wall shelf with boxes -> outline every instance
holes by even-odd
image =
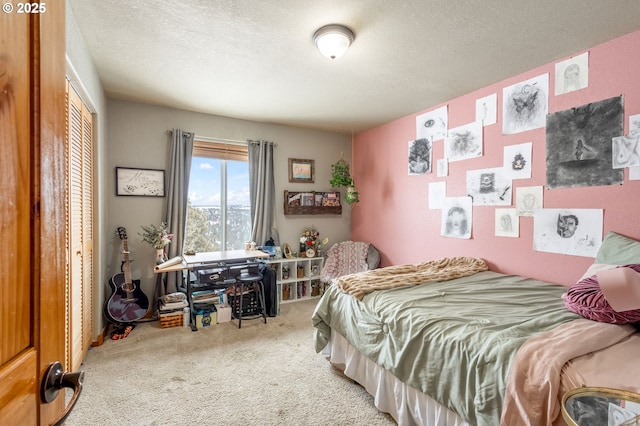
[[[284,190],[284,215],[316,215],[327,214],[340,215],[342,212],[342,207],[340,203],[340,192],[335,191],[321,192],[311,191],[301,192]]]
[[[277,312],[280,313],[280,304],[308,299],[321,296],[323,287],[320,278],[324,262],[324,257],[315,257],[311,258],[289,258],[262,260],[273,269],[276,283],[277,295]]]

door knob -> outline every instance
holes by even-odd
[[[64,388],[70,388],[74,389],[74,393],[69,403],[59,418],[51,424],[55,426],[61,425],[67,417],[75,405],[81,393],[84,376],[84,371],[69,373],[64,371],[62,364],[57,361],[50,364],[46,371],[41,383],[41,387],[40,391],[41,401],[45,403],[49,403],[55,400],[60,390]]]

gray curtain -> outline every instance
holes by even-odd
[[[165,221],[173,235],[172,241],[168,246],[168,259],[182,255],[184,241],[186,230],[186,220],[188,197],[189,180],[193,148],[194,134],[173,128],[170,155],[170,161]],[[167,273],[166,293],[176,292],[182,276],[181,272]]]
[[[276,223],[276,200],[273,159],[274,143],[262,140],[258,141],[248,140],[248,152],[250,187],[250,193],[252,228],[251,239],[259,245],[264,245],[266,241],[272,237],[277,246],[279,243],[279,238]]]

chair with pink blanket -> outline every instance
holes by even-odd
[[[327,257],[321,273],[321,281],[327,284],[331,284],[334,279],[346,275],[365,271],[377,268],[379,264],[380,260],[379,252],[372,244],[365,242],[344,241],[333,245],[326,253]]]

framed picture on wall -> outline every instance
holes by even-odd
[[[296,183],[314,183],[315,175],[314,177],[315,169],[314,160],[310,159],[303,159],[289,158],[288,163],[288,170],[289,182]]]
[[[165,197],[165,170],[116,167],[116,195],[121,196],[140,196]]]

